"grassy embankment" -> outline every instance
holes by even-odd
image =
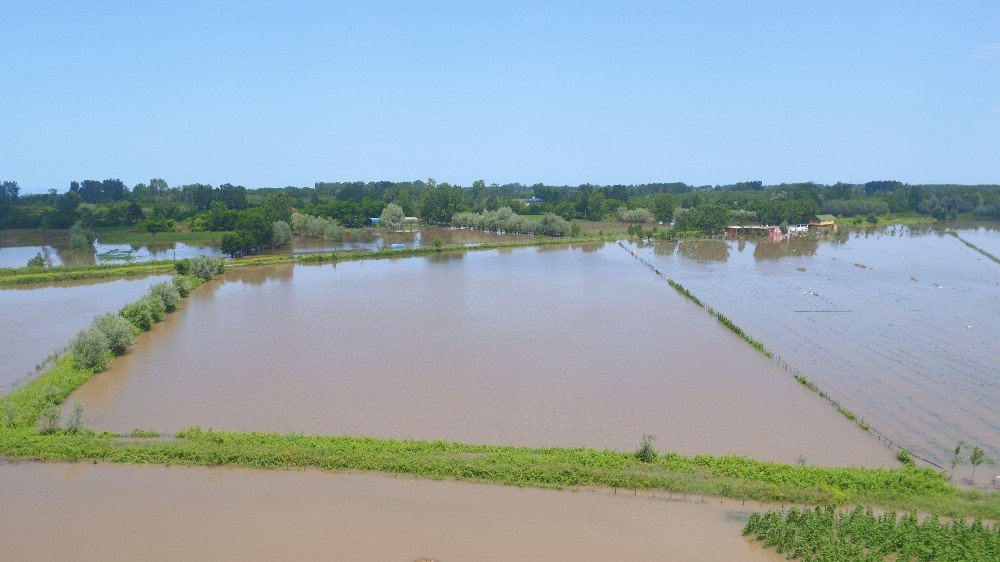
[[[905,212],[903,213],[891,213],[883,215],[878,215],[876,224],[869,222],[865,216],[858,215],[857,217],[845,218],[838,218],[837,221],[838,226],[858,229],[875,228],[898,225],[912,225],[929,224],[939,221],[932,216],[914,212]]]
[[[954,230],[946,230],[946,234],[950,235],[962,242],[965,246],[978,252],[994,262],[1000,264],[1000,258],[969,242],[964,239]]]

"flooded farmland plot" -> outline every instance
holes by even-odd
[[[160,260],[188,259],[200,256],[223,257],[219,241],[157,242],[138,244],[107,244],[98,239],[92,248],[69,249],[68,230],[13,230],[0,232],[0,268],[13,268],[24,267],[29,259],[40,253],[49,266],[136,263]],[[438,239],[445,245],[490,243],[516,239],[531,240],[530,236],[441,227],[423,226],[417,229],[397,232],[388,232],[376,229],[348,231],[342,239],[294,237],[288,245],[264,251],[263,254],[285,255],[360,250],[373,250],[399,243],[406,247],[430,246]]]
[[[134,348],[70,397],[85,404],[88,427],[121,431],[141,427],[173,432],[196,424],[213,428],[449,440],[480,443],[633,449],[644,432],[657,434],[656,448],[687,454],[735,453],[788,462],[801,455],[817,465],[895,464],[892,453],[791,380],[786,373],[673,290],[614,244],[441,254],[427,257],[233,270],[195,291],[181,310],[138,339]]]
[[[0,486],[4,491],[4,508],[0,513],[5,559],[135,560],[220,559],[316,559],[334,557],[339,560],[477,560],[500,559],[533,560],[779,560],[784,558],[741,536],[741,528],[754,507],[732,502],[703,504],[591,492],[549,491],[366,475],[332,474],[309,471],[260,471],[131,465],[47,464],[0,465]],[[40,528],[59,529],[39,541]]]
[[[152,276],[143,279],[83,281],[38,285],[13,286],[0,289],[0,339],[3,343],[3,351],[0,355],[0,390],[9,390],[10,386],[29,373],[51,353],[63,349],[78,331],[88,327],[96,315],[117,311],[123,306],[142,297],[153,283],[169,279],[169,276]]]
[[[778,242],[713,240],[641,247],[639,253],[726,316],[868,423],[919,454],[946,466],[948,450],[959,440],[982,446],[992,458],[1000,457],[1000,267],[939,229],[896,227],[875,232],[842,234],[831,240],[799,238]],[[980,471],[980,479],[991,477],[990,471]]]

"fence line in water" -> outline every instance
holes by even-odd
[[[840,405],[839,400],[832,398],[828,392],[821,390],[798,370],[791,367],[779,355],[774,355],[765,349],[763,354],[805,386],[833,406],[840,412],[850,419],[845,412],[850,412]],[[944,470],[943,466],[916,453],[901,445],[874,427],[866,423],[862,417],[857,416],[856,424],[864,431],[875,436],[884,445],[891,450],[898,451],[904,451],[910,456],[920,460],[939,469]],[[656,274],[672,284],[677,282],[664,274],[650,261],[640,256],[635,249],[627,247],[623,241],[619,240],[618,245],[640,262]],[[713,313],[718,312],[697,300],[697,304]]]

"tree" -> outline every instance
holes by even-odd
[[[272,224],[272,246],[279,247],[286,245],[292,240],[292,231],[290,225],[284,221],[277,221]]]
[[[956,466],[960,465],[964,462],[961,457],[961,452],[962,448],[966,446],[964,442],[960,440],[957,443],[955,448],[951,454],[950,454],[951,472],[949,475],[949,480],[953,473]]]
[[[3,181],[0,185],[0,201],[13,201],[17,200],[19,194],[20,188],[16,181]]]
[[[155,233],[171,231],[173,228],[173,221],[161,215],[153,215],[140,222],[142,229],[150,233],[155,237]]]
[[[47,264],[45,259],[40,252],[39,252],[27,262],[27,268],[44,268]]]
[[[283,191],[268,194],[264,199],[261,205],[264,217],[269,225],[278,221],[290,222],[291,218],[291,201],[288,194]]]
[[[167,182],[162,179],[158,178],[154,178],[149,181],[148,187],[150,191],[153,195],[161,194],[166,192],[168,188]]]
[[[991,458],[987,457],[983,449],[979,446],[975,446],[969,460],[970,463],[973,467],[972,480],[975,481],[975,472],[977,467],[985,462],[988,464],[993,464],[994,462]]]
[[[71,341],[69,347],[71,354],[78,365],[96,371],[101,371],[107,366],[110,360],[110,345],[106,336],[99,329],[91,328],[79,332]]]
[[[145,213],[140,205],[134,201],[130,201],[124,212],[122,219],[125,224],[130,226],[135,224],[145,218]]]
[[[109,313],[96,317],[93,324],[93,328],[98,330],[105,335],[109,343],[110,350],[116,355],[121,355],[132,345],[134,338],[130,324],[125,318],[118,314],[112,313]]]
[[[224,204],[226,208],[233,210],[241,210],[246,208],[246,189],[243,185],[235,186],[229,183],[220,186],[215,201],[220,201]]]
[[[181,187],[184,199],[191,203],[199,210],[207,210],[214,199],[214,193],[211,185],[201,184],[192,184]]]
[[[392,230],[398,230],[402,226],[405,216],[402,207],[394,203],[390,203],[385,207],[380,216],[380,224]]]
[[[676,204],[674,196],[669,193],[660,193],[649,196],[647,202],[648,207],[658,220],[668,223],[672,218]]]

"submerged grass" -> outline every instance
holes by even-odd
[[[96,229],[98,242],[109,244],[140,244],[197,241],[219,241],[226,232],[218,231],[174,231],[154,233],[130,230],[129,227],[100,227]]]

